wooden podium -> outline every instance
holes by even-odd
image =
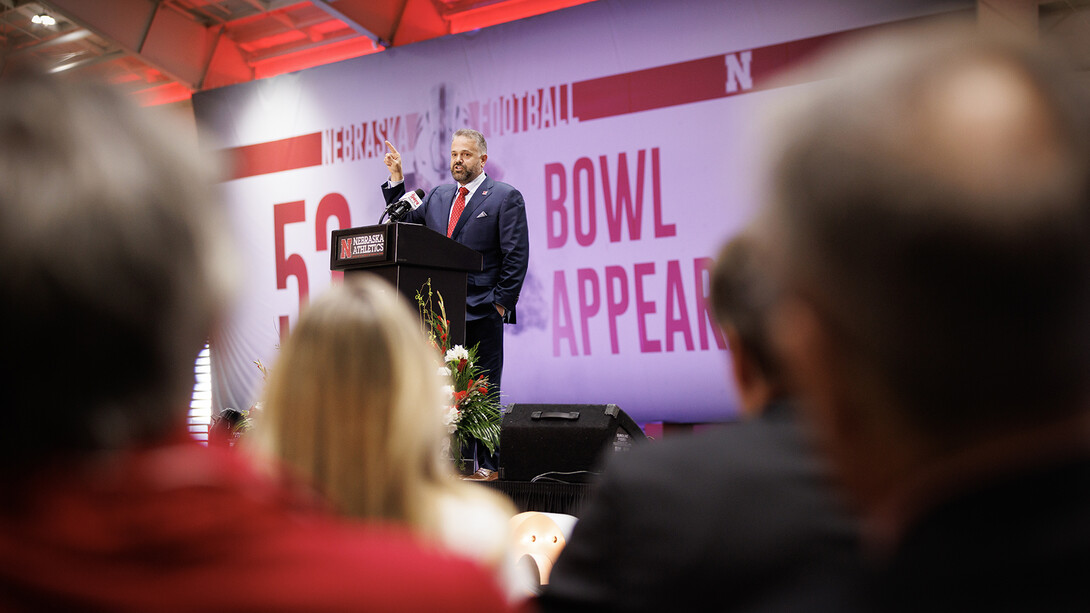
[[[484,259],[480,253],[422,225],[405,223],[391,223],[332,231],[330,269],[344,271],[344,275],[375,274],[387,280],[415,306],[415,295],[430,277],[433,290],[442,295],[447,316],[450,321],[451,345],[465,343],[465,319],[468,272],[482,271]]]

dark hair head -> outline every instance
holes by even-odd
[[[719,324],[734,331],[743,349],[759,369],[765,380],[777,387],[782,386],[780,362],[775,356],[768,322],[774,296],[769,274],[761,265],[757,246],[752,237],[743,233],[732,238],[721,248],[711,273],[710,286],[710,296],[714,314]]]

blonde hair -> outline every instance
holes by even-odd
[[[457,479],[450,459],[440,453],[449,435],[443,422],[444,400],[439,354],[425,340],[418,317],[393,287],[378,277],[360,275],[338,284],[310,303],[284,345],[269,375],[264,404],[253,432],[260,446],[311,483],[343,513],[358,518],[388,520],[407,523],[425,535],[439,535],[438,500],[444,496],[491,495],[495,493]]]

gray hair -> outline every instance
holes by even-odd
[[[844,77],[826,81],[807,110],[789,115],[780,125],[782,135],[766,223],[781,261],[785,285],[806,298],[834,332],[861,388],[881,390],[887,405],[923,432],[953,436],[990,428],[1008,428],[1074,410],[1086,402],[1090,377],[1090,141],[1084,99],[1067,70],[1025,46],[957,31],[899,38],[828,59]],[[995,87],[989,104],[965,108],[968,87]]]
[[[193,147],[186,147],[172,118],[158,116],[108,87],[22,74],[0,85],[0,295],[0,320],[8,322],[4,351],[12,358],[0,372],[0,387],[7,397],[8,417],[0,433],[0,450],[5,468],[51,455],[117,447],[154,438],[183,427],[193,383],[193,364],[227,298],[232,279],[214,173]]]
[[[480,154],[487,154],[487,143],[482,133],[476,130],[468,128],[463,128],[454,132],[452,136],[452,140],[457,137],[466,137],[474,140],[477,144]]]

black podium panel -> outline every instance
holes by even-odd
[[[512,404],[507,408],[501,423],[500,480],[518,481],[551,480],[572,483],[587,482],[594,477],[607,453],[623,452],[647,437],[634,421],[614,404]]]
[[[414,305],[416,294],[430,278],[432,290],[442,295],[447,316],[450,321],[450,344],[464,344],[467,289],[467,272],[481,270],[484,264],[481,254],[422,225],[403,223],[393,223],[373,226],[334,230],[331,235],[331,270],[341,270],[346,275],[372,274],[380,276],[389,282]]]
[[[352,275],[371,274],[378,275],[390,283],[416,307],[415,295],[427,281],[431,280],[432,290],[442,296],[449,321],[449,333],[451,345],[465,344],[465,305],[467,297],[466,274],[407,265],[379,267],[349,269],[345,271],[346,276]],[[438,295],[433,299],[438,310]]]

